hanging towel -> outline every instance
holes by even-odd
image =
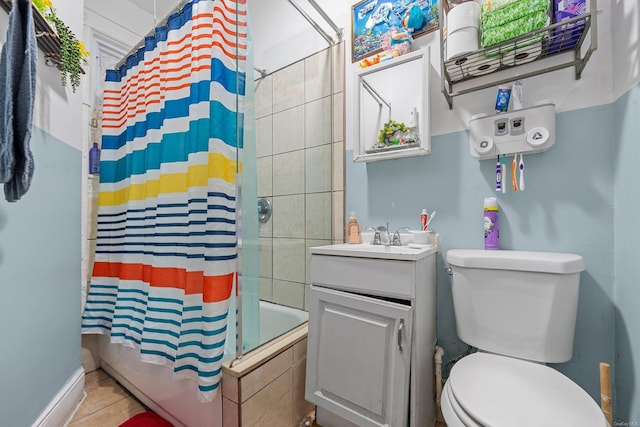
[[[34,164],[29,144],[31,137],[35,94],[37,49],[31,5],[30,0],[14,0],[10,15],[6,42],[0,55],[0,81],[5,85],[0,92],[0,182],[5,184],[4,189],[6,201],[13,202],[18,200],[28,191],[33,176]]]

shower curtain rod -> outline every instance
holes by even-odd
[[[313,0],[307,0],[311,5],[325,20],[332,28],[336,33],[337,41],[335,41],[318,25],[316,21],[299,6],[294,0],[287,0],[327,42],[331,45],[335,44],[341,41],[343,33],[343,30],[338,27],[329,17],[319,5]]]
[[[192,0],[180,0],[177,6],[170,12],[160,21],[157,23],[154,22],[154,28],[145,35],[140,42],[133,46],[116,65],[115,68],[116,70],[120,68],[126,61],[128,57],[138,50],[140,47],[144,46],[146,37],[150,36],[154,34],[157,27],[160,27],[164,25],[168,22],[169,17],[177,12],[180,13],[185,4]],[[155,0],[154,1],[154,14],[155,12]],[[155,15],[154,20],[155,22]]]
[[[338,27],[335,23],[321,7],[317,4],[315,0],[307,0],[331,27],[335,32],[338,39],[338,42],[341,41],[344,33],[343,29]]]
[[[338,27],[335,23],[317,3],[315,0],[307,0],[311,5],[336,33],[337,41],[335,41],[296,3],[292,0],[287,0],[308,22],[330,45],[332,45],[341,41],[344,33],[344,30]],[[121,60],[116,64],[115,69],[119,69],[126,61],[128,57],[144,45],[146,37],[147,37],[155,33],[155,28],[166,24],[170,16],[182,10],[183,6],[191,0],[180,0],[179,4],[159,22],[154,24],[154,28],[145,35],[140,42],[127,52]]]

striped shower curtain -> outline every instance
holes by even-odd
[[[104,111],[96,253],[89,295],[82,321],[83,333],[109,334],[111,342],[139,349],[142,361],[170,366],[175,379],[189,378],[198,381],[200,401],[212,400],[219,386],[230,296],[236,276],[237,247],[236,230],[236,196],[237,150],[241,147],[242,105],[245,83],[247,18],[245,0],[191,0],[162,27],[156,28],[155,36],[147,36],[144,45],[119,68],[107,72],[104,94]]]

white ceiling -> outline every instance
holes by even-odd
[[[156,15],[158,22],[162,19],[172,11],[180,2],[180,0],[127,0],[132,4],[142,9],[153,16],[154,10],[154,4],[155,2]]]

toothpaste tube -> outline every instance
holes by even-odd
[[[499,85],[496,99],[495,110],[497,114],[507,112],[508,110],[509,102],[511,94],[511,86],[507,85]]]
[[[523,108],[523,88],[521,80],[517,80],[513,82],[511,95],[513,99],[512,100],[512,104],[513,110],[519,110]]]

